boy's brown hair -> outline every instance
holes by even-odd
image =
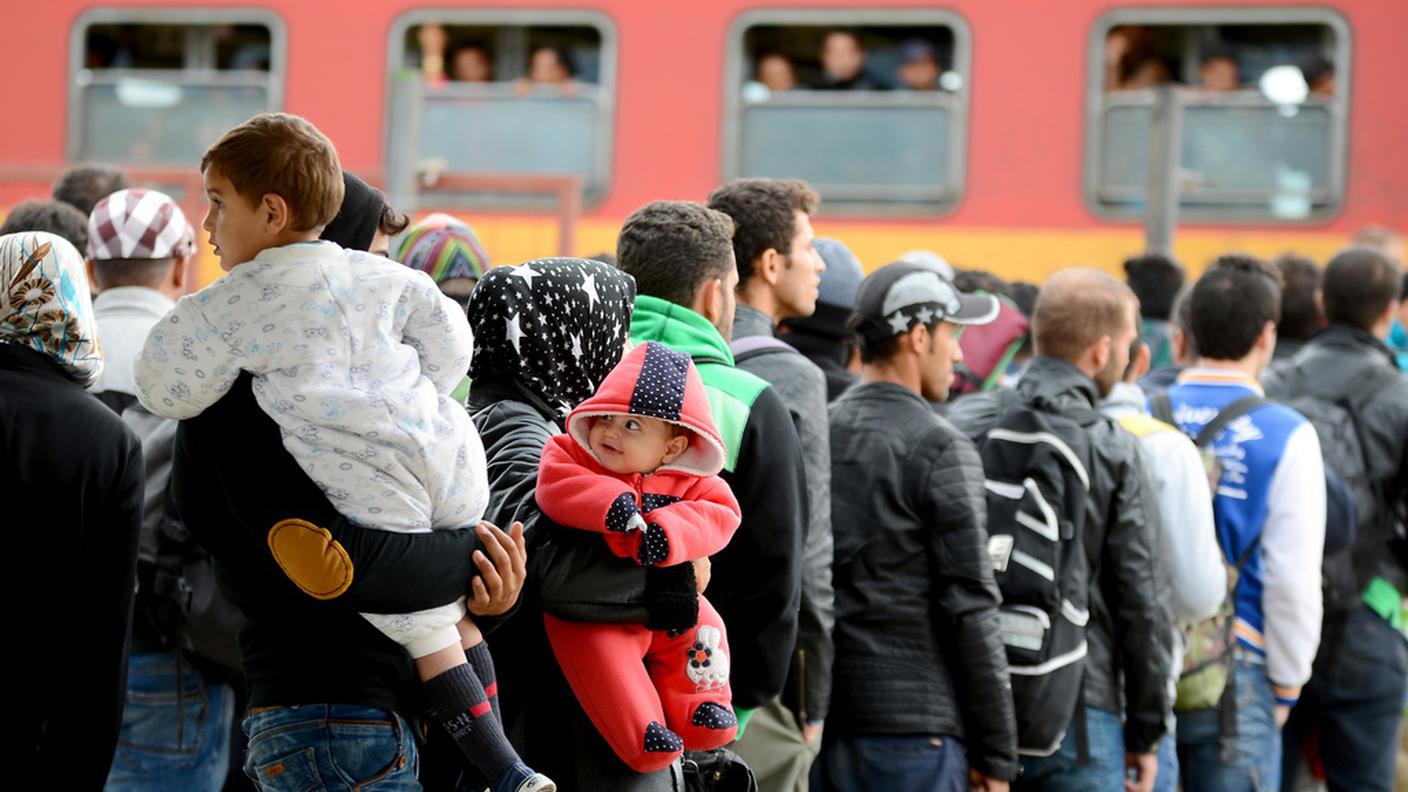
[[[313,124],[298,116],[282,113],[264,113],[256,116],[229,130],[205,152],[200,167],[202,174],[215,167],[231,184],[237,193],[252,205],[257,205],[264,195],[274,193],[283,198],[289,207],[291,229],[295,231],[316,231],[327,225],[337,215],[344,197],[342,170],[335,146]]]

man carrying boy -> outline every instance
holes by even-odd
[[[422,612],[463,601],[476,565],[486,573],[468,607],[475,613],[504,610],[515,595],[495,598],[496,566],[476,552],[472,526],[482,505],[483,463],[476,436],[466,435],[437,401],[459,378],[458,360],[437,365],[438,346],[469,331],[451,326],[459,312],[429,298],[435,285],[389,262],[315,241],[342,201],[342,171],[331,143],[305,120],[267,113],[230,130],[206,155],[203,169],[211,209],[205,224],[229,277],[183,301],[151,334],[137,366],[137,385],[144,405],[180,419],[173,477],[177,506],[212,554],[228,593],[251,620],[242,637],[242,661],[251,686],[246,771],[265,790],[324,786],[334,775],[414,790],[415,746],[402,713],[418,712],[410,657],[384,636],[427,638],[417,621]],[[517,761],[492,715],[493,685],[473,652],[458,663],[419,669],[443,723],[501,789],[520,790],[535,779]],[[449,450],[450,458],[437,475],[467,474],[446,485],[422,467]],[[394,405],[400,422],[383,433],[376,419]],[[381,435],[412,448],[410,454],[388,454]],[[481,525],[485,545],[514,543]],[[375,629],[357,611],[407,616],[381,616]],[[423,531],[398,530],[424,522]]]

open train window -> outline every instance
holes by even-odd
[[[259,113],[278,109],[282,104],[285,38],[281,22],[270,12],[169,9],[101,9],[84,13],[73,28],[71,51],[70,121],[67,151],[70,159],[140,165],[193,165],[225,130]]]
[[[926,10],[850,11],[784,10],[746,12],[732,26],[726,70],[723,167],[725,179],[754,176],[802,178],[823,195],[825,211],[854,214],[909,212],[928,215],[953,207],[963,189],[971,37],[963,20],[951,12]]]
[[[1167,92],[1171,116],[1181,131],[1175,175],[1181,216],[1196,220],[1243,222],[1315,222],[1333,214],[1343,203],[1350,79],[1350,35],[1345,19],[1333,11],[1318,9],[1180,9],[1122,9],[1103,15],[1092,30],[1089,51],[1085,184],[1086,200],[1099,215],[1132,219],[1143,215],[1150,175],[1151,126],[1159,96]]]
[[[573,11],[479,11],[446,9],[417,11],[401,16],[392,27],[390,42],[391,87],[386,139],[388,182],[397,200],[414,200],[416,182],[440,173],[579,176],[586,202],[599,200],[609,186],[616,51],[614,30],[608,18],[598,13]],[[470,205],[483,197],[465,196]],[[503,195],[488,200],[502,204]]]

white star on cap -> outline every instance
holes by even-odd
[[[909,318],[905,316],[902,312],[896,312],[888,321],[896,334],[901,334],[906,332],[909,328]]]
[[[527,288],[532,289],[532,279],[542,274],[533,270],[530,265],[525,264],[512,268],[509,274],[512,276],[517,277],[523,280]]]
[[[926,325],[930,325],[935,314],[934,311],[926,307],[917,312],[917,316],[922,324]]]
[[[581,287],[582,291],[587,295],[589,302],[589,308],[593,306],[595,301],[599,299],[594,279],[594,274],[589,274],[584,277]]]
[[[506,321],[506,334],[509,341],[513,344],[516,353],[521,356],[520,341],[522,334],[520,323],[520,315],[515,315]]]

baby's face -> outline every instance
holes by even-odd
[[[687,438],[676,435],[674,425],[656,418],[629,414],[595,416],[587,437],[590,447],[605,469],[617,474],[650,473],[677,458],[687,445]]]

